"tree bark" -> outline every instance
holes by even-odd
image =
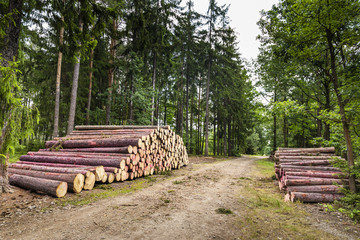
[[[114,79],[114,63],[116,52],[115,48],[116,44],[116,41],[114,37],[112,35],[111,39],[110,48],[110,58],[109,62],[108,79],[108,95],[106,109],[106,125],[109,125],[110,123],[111,104],[112,102],[113,83]],[[113,23],[113,35],[116,31],[117,25],[117,22],[114,18]]]
[[[76,57],[76,62],[74,66],[74,71],[73,76],[72,87],[70,105],[69,115],[68,122],[67,130],[67,134],[69,134],[73,131],[74,127],[76,110],[77,93],[79,76],[81,55],[80,50],[79,50],[75,53]],[[80,16],[79,24],[79,28],[82,33],[83,23],[81,17]]]
[[[54,122],[53,137],[57,137],[59,136],[58,132],[59,122],[59,115],[60,97],[60,93],[61,75],[62,57],[63,53],[62,52],[64,32],[64,17],[62,14],[61,19],[62,24],[61,26],[59,36],[59,47],[58,58],[57,69],[56,82],[55,101],[54,120]],[[65,4],[65,0],[63,0],[64,5]]]
[[[0,39],[3,43],[4,47],[0,50],[1,56],[6,60],[0,63],[2,66],[7,67],[9,62],[15,61],[17,60],[19,44],[19,40],[21,27],[23,0],[13,0],[9,2],[8,9],[8,13],[12,13],[12,20],[9,19],[8,26],[5,30],[5,35],[3,39]],[[5,102],[5,109],[1,109],[4,119],[3,125],[1,126],[0,147],[0,154],[6,155],[5,148],[4,144],[9,136],[10,130],[11,132],[10,124],[12,120],[12,115],[11,110],[7,108]],[[3,192],[10,192],[12,191],[9,185],[8,174],[7,170],[8,164],[8,155],[4,158],[0,157],[0,194]],[[2,75],[0,71],[0,78],[2,78]]]
[[[89,81],[88,98],[87,106],[86,117],[86,125],[88,125],[90,121],[90,111],[91,107],[92,89],[92,85],[93,67],[93,63],[94,49],[91,49],[89,63],[89,69],[90,67],[89,74]]]
[[[306,203],[318,203],[316,202],[326,203],[333,202],[342,198],[343,196],[343,194],[334,194],[326,193],[328,194],[320,193],[310,193],[296,192],[292,192],[290,198],[290,199],[292,202],[299,201]]]
[[[154,116],[155,104],[155,100],[156,82],[156,78],[157,60],[157,55],[156,50],[153,50],[153,60],[152,82],[152,88],[153,92],[152,94],[152,98],[151,109],[152,107],[151,114],[151,123],[154,124]]]
[[[62,181],[52,180],[48,179],[44,179],[33,177],[15,174],[11,174],[9,177],[9,181],[11,185],[17,186],[22,188],[43,192],[52,196],[57,197],[63,197],[66,195],[68,187],[67,183]]]
[[[335,92],[337,97],[340,114],[343,128],[344,136],[346,144],[347,152],[347,158],[349,168],[354,168],[354,161],[352,145],[350,130],[350,120],[346,117],[345,106],[342,95],[339,89],[339,85],[336,67],[336,60],[335,51],[334,47],[332,43],[334,37],[330,29],[327,29],[326,33],[329,50],[330,54],[331,66],[331,73],[330,77],[333,84]],[[352,192],[356,193],[355,177],[352,173],[349,176],[349,187]]]
[[[69,188],[67,189],[69,190],[76,193],[80,193],[82,190],[84,186],[84,182],[85,180],[84,175],[80,174],[73,174],[61,173],[47,172],[19,169],[13,168],[9,168],[9,174],[15,174],[33,177],[47,179],[55,180],[65,182],[67,182]]]

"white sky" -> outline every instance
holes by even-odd
[[[239,52],[241,53],[242,57],[248,60],[256,58],[258,53],[258,48],[260,44],[258,40],[256,40],[256,36],[260,34],[260,31],[256,23],[260,18],[260,11],[264,9],[265,10],[271,9],[272,5],[277,3],[279,0],[217,0],[218,6],[226,5],[230,4],[228,15],[230,19],[230,26],[234,29],[238,36],[239,46]],[[209,0],[194,0],[194,9],[198,12],[204,14],[206,13],[208,8]]]

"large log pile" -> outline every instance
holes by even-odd
[[[274,153],[275,165],[275,172],[278,182],[280,190],[286,192],[285,201],[291,201],[293,202],[297,200],[304,202],[314,203],[321,202],[332,202],[339,199],[343,196],[340,192],[340,188],[346,186],[349,182],[344,178],[346,177],[339,169],[332,166],[331,164],[334,158],[340,158],[335,156],[335,150],[332,146],[327,148],[280,148]]]
[[[45,142],[46,149],[41,149],[37,152],[30,152],[26,155],[21,156],[18,162],[9,166],[9,179],[11,184],[30,189],[41,191],[53,196],[61,197],[66,194],[65,185],[69,191],[77,193],[83,190],[91,190],[96,182],[101,183],[110,183],[128,180],[161,172],[179,168],[189,163],[186,148],[181,137],[177,135],[167,126],[158,127],[154,126],[76,126],[74,132],[64,137]]]

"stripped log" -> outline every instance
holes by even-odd
[[[28,176],[32,177],[48,179],[60,181],[67,182],[69,191],[73,191],[75,193],[80,193],[82,190],[84,186],[84,182],[85,178],[84,175],[80,174],[73,174],[46,172],[37,171],[20,169],[13,168],[9,168],[8,171],[9,173]]]
[[[18,186],[19,187],[36,191],[39,191],[58,198],[63,197],[67,194],[68,185],[66,182],[54,180],[46,179],[44,179],[33,177],[21,175],[9,173],[8,178],[9,176],[9,183],[14,186]]]
[[[340,199],[344,196],[343,194],[339,194],[321,193],[314,193],[296,192],[291,192],[290,197],[290,199],[292,202],[299,201],[306,203],[310,203],[325,202],[323,203],[333,202]]]

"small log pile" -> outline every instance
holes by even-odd
[[[96,182],[101,183],[109,183],[129,180],[173,169],[177,169],[189,163],[186,148],[181,137],[177,135],[167,126],[158,127],[154,126],[76,126],[74,132],[64,137],[45,142],[46,149],[41,149],[37,152],[30,152],[20,157],[20,161],[9,165],[9,178],[10,184],[29,189],[43,192],[56,197],[63,197],[68,191],[79,193],[83,190],[92,190]]]
[[[332,202],[339,199],[343,196],[339,191],[341,187],[347,186],[349,181],[345,180],[346,176],[339,169],[332,166],[331,164],[335,157],[335,148],[331,147],[326,148],[280,148],[276,151],[274,156],[275,162],[275,172],[278,182],[280,190],[286,192],[285,201],[291,201],[293,202],[297,200],[308,203],[327,202]]]

